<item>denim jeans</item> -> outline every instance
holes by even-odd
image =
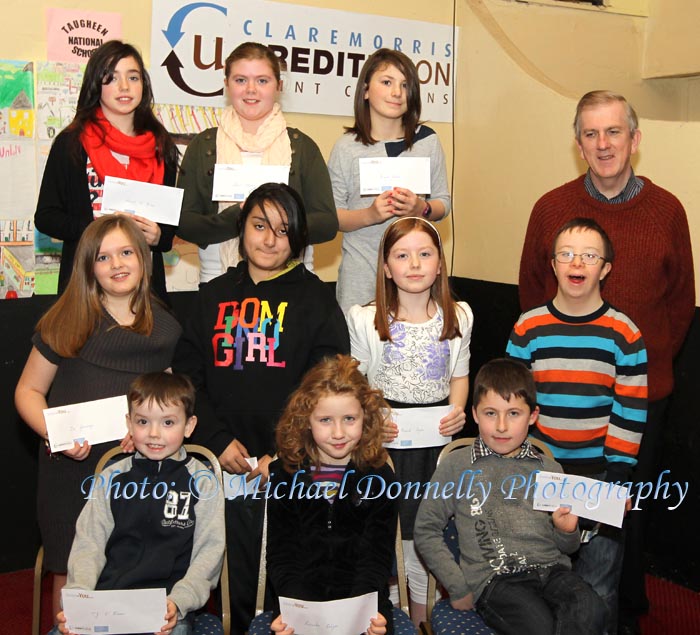
[[[587,543],[581,545],[578,552],[573,558],[573,570],[590,584],[606,605],[607,613],[606,634],[614,635],[617,631],[618,588],[622,567],[622,561],[624,553],[624,531],[615,527],[600,524],[598,533]]]
[[[193,631],[192,625],[189,620],[185,619],[186,620],[178,620],[176,626],[171,630],[170,635],[192,635]]]
[[[475,605],[486,624],[502,635],[602,635],[604,627],[606,610],[603,602],[590,586],[576,574],[560,565],[519,573],[495,576],[486,587]]]

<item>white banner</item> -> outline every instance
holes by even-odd
[[[150,71],[155,98],[158,103],[221,107],[226,105],[223,89],[224,62],[229,53],[241,42],[256,41],[271,46],[287,63],[281,103],[284,111],[336,115],[352,115],[352,104],[357,77],[366,57],[379,48],[391,48],[405,52],[416,64],[422,87],[422,121],[450,122],[452,118],[457,33],[448,25],[273,2],[229,0],[221,2],[193,2],[185,0],[152,0],[151,64]]]

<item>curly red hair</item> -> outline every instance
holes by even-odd
[[[308,372],[295,392],[291,395],[276,429],[277,454],[287,471],[294,472],[307,462],[320,466],[320,455],[312,436],[309,417],[322,397],[351,394],[360,402],[363,412],[363,429],[361,439],[352,452],[351,459],[359,470],[381,467],[387,461],[387,453],[383,446],[383,427],[389,412],[389,407],[379,390],[371,388],[365,376],[358,369],[360,363],[348,355],[338,355],[334,358],[326,358]]]

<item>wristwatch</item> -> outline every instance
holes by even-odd
[[[425,203],[425,207],[422,213],[422,217],[428,219],[431,217],[432,213],[432,208],[429,202],[426,199]]]

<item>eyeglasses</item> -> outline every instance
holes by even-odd
[[[569,264],[573,262],[576,256],[580,257],[582,264],[591,266],[597,265],[600,260],[605,261],[605,258],[595,253],[585,253],[577,254],[570,251],[555,252],[554,257],[557,262],[561,264]]]

